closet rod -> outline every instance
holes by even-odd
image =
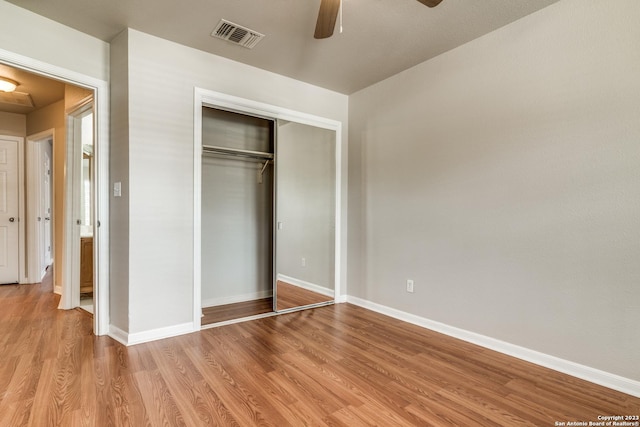
[[[255,158],[260,159],[273,159],[274,155],[271,153],[239,149],[224,147],[204,145],[202,146],[203,152],[210,153],[226,154],[247,157]]]

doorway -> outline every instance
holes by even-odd
[[[93,95],[95,145],[92,174],[94,178],[93,184],[95,191],[93,195],[94,243],[94,332],[97,336],[109,333],[109,268],[109,164],[108,160],[109,152],[108,130],[109,126],[109,86],[107,81],[18,54],[0,50],[0,66],[8,72],[19,74],[24,73],[90,91]],[[77,217],[72,217],[72,197],[67,197],[73,190],[72,180],[63,178],[64,182],[59,189],[54,188],[52,196],[53,201],[64,196],[64,215],[58,215],[56,225],[51,227],[59,230],[60,242],[54,237],[51,247],[55,249],[57,243],[62,242],[63,246],[55,260],[58,265],[62,266],[63,277],[59,284],[59,291],[61,295],[60,308],[65,309],[73,308],[73,290],[71,285],[72,261],[74,250],[79,254],[79,248],[74,249],[74,230],[77,226],[78,241],[81,228],[76,225]],[[27,249],[24,244],[20,250],[20,283],[32,283],[26,272]],[[63,129],[55,134],[53,146],[65,147],[68,155],[64,129],[66,125],[64,115],[70,110],[67,105],[63,110],[62,122]],[[62,170],[67,172],[62,176],[71,177],[71,163],[67,162]],[[20,227],[26,227],[26,215],[21,215]],[[13,79],[22,84],[25,80],[21,77]],[[25,191],[26,186],[23,180],[20,192]],[[54,207],[54,216],[50,217],[52,223],[56,220]],[[53,161],[55,170],[56,156],[54,151]],[[27,235],[23,230],[21,236]]]

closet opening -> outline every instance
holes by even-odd
[[[274,202],[274,177],[275,123],[270,120],[207,107],[202,107],[202,179],[201,236],[202,256],[202,325],[217,323],[243,317],[273,312],[274,243],[273,234]]]

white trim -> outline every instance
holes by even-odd
[[[334,300],[341,296],[343,267],[342,266],[342,247],[343,243],[342,236],[342,182],[342,128],[341,122],[335,131],[336,136],[335,147],[335,191],[334,236]],[[344,274],[346,275],[346,265]]]
[[[109,336],[120,343],[126,346],[129,344],[127,344],[128,338],[128,333],[117,327],[113,325],[110,325],[109,328],[108,336]]]
[[[563,359],[489,337],[418,316],[353,296],[347,296],[347,302],[400,320],[456,338],[520,359],[612,389],[635,396],[640,398],[640,382]]]
[[[94,132],[95,137],[94,156],[94,164],[95,168],[94,175],[96,179],[95,185],[96,193],[94,197],[94,275],[95,279],[94,290],[94,334],[101,335],[108,333],[110,316],[109,309],[109,291],[110,287],[109,268],[110,263],[109,250],[110,218],[109,214],[110,178],[109,170],[110,166],[109,111],[110,106],[109,99],[109,82],[97,81],[100,83],[95,87],[94,94],[95,127]]]
[[[202,252],[202,228],[201,224],[202,196],[202,155],[201,151],[202,139],[202,109],[203,101],[200,89],[196,87],[194,91],[194,137],[193,154],[194,158],[193,167],[194,172],[193,179],[194,191],[193,250],[193,322],[194,331],[201,329],[202,305],[201,292],[202,294],[202,266],[201,262]]]
[[[250,115],[263,118],[285,120],[331,130],[340,131],[343,124],[339,121],[322,117],[285,108],[270,104],[196,87],[195,92],[196,97],[200,100],[200,107],[207,106]]]
[[[96,177],[97,198],[96,205],[96,216],[102,225],[96,231],[94,237],[94,245],[97,249],[95,256],[97,269],[94,296],[94,333],[99,336],[108,333],[109,325],[109,218],[109,83],[103,80],[2,49],[0,49],[0,62],[15,67],[37,74],[89,89],[94,91],[94,100],[96,108]],[[59,264],[64,260],[54,260]],[[64,239],[68,238],[65,233]]]
[[[75,223],[75,219],[78,218],[77,210],[75,204],[79,205],[77,185],[77,170],[75,157],[79,153],[75,143],[75,126],[74,118],[65,111],[65,129],[66,133],[64,141],[65,149],[65,178],[64,189],[65,197],[63,225],[64,243],[63,253],[64,253],[62,277],[62,291],[59,305],[59,309],[71,309],[79,305],[80,245],[80,229]]]
[[[19,283],[28,283],[26,255],[27,254],[26,235],[26,209],[25,178],[25,137],[15,137],[19,140],[17,141],[18,155],[18,184],[19,188],[18,193],[18,217],[19,261]]]
[[[207,106],[274,120],[285,120],[335,131],[336,178],[335,183],[335,235],[334,239],[335,255],[335,267],[334,294],[337,298],[341,293],[342,267],[341,261],[342,245],[341,233],[342,195],[341,187],[342,183],[342,122],[265,103],[226,94],[201,88],[194,87],[194,143],[193,148],[194,154],[194,224],[193,228],[194,236],[194,245],[193,249],[194,257],[193,322],[194,330],[200,330],[202,310],[201,297],[201,194],[202,187],[201,176],[202,116],[201,110],[203,106]]]
[[[80,261],[81,227],[76,224],[76,219],[80,218],[80,214],[82,179],[82,148],[81,135],[82,119],[89,114],[95,114],[93,95],[89,95],[65,110],[66,137],[66,166],[67,178],[65,183],[66,195],[66,222],[67,230],[66,237],[72,239],[66,240],[65,251],[64,276],[62,288],[61,308],[68,309],[80,306],[80,272],[81,268]],[[96,263],[94,258],[93,272],[99,271]],[[95,121],[94,123],[93,141],[95,145]],[[95,176],[93,180],[94,186],[93,192],[96,193]],[[97,218],[93,217],[91,221],[95,224]],[[96,245],[96,239],[94,239],[94,253]],[[95,204],[95,199],[91,202]]]
[[[27,205],[32,207],[26,211],[26,228],[28,239],[26,258],[29,266],[27,274],[29,283],[37,283],[41,281],[46,271],[46,265],[41,265],[41,257],[43,249],[40,244],[40,231],[38,228],[37,214],[41,205],[40,194],[42,176],[40,175],[42,166],[41,147],[36,147],[37,144],[45,140],[52,140],[52,154],[55,137],[55,129],[53,128],[47,130],[26,136],[25,152],[26,178]],[[51,199],[52,207],[54,198],[52,176],[51,177]],[[52,220],[50,226],[53,233],[54,225]],[[54,220],[54,212],[52,208],[51,217]],[[51,159],[51,168],[53,168],[53,159]],[[53,236],[52,234],[52,248],[53,251]]]
[[[272,297],[272,290],[266,290],[244,294],[225,297],[213,298],[202,300],[202,308],[212,307],[217,306],[255,300],[267,298]]]
[[[143,343],[177,336],[193,332],[193,324],[190,322],[136,333],[128,333],[113,325],[110,325],[109,332],[109,336],[124,345],[129,346]]]
[[[277,279],[313,292],[317,293],[334,298],[335,294],[334,290],[329,288],[325,287],[306,281],[288,276],[281,274],[277,274]]]

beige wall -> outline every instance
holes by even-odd
[[[350,96],[349,294],[426,318],[639,381],[640,325],[640,126],[640,25],[640,1],[563,0],[534,14]],[[406,279],[415,279],[415,294],[405,292]]]
[[[0,112],[0,135],[6,135],[22,137],[26,137],[26,115],[20,114],[10,113],[4,112]]]
[[[93,91],[80,87],[73,85],[65,84],[65,93],[64,97],[65,101],[65,108],[67,112],[71,109],[79,104],[80,102],[93,95]]]
[[[60,287],[63,281],[63,266],[62,262],[64,251],[65,180],[66,148],[65,103],[63,99],[57,102],[30,113],[27,117],[27,135],[31,135],[54,128],[53,157],[53,189],[54,193],[53,208],[54,276],[54,285]]]

